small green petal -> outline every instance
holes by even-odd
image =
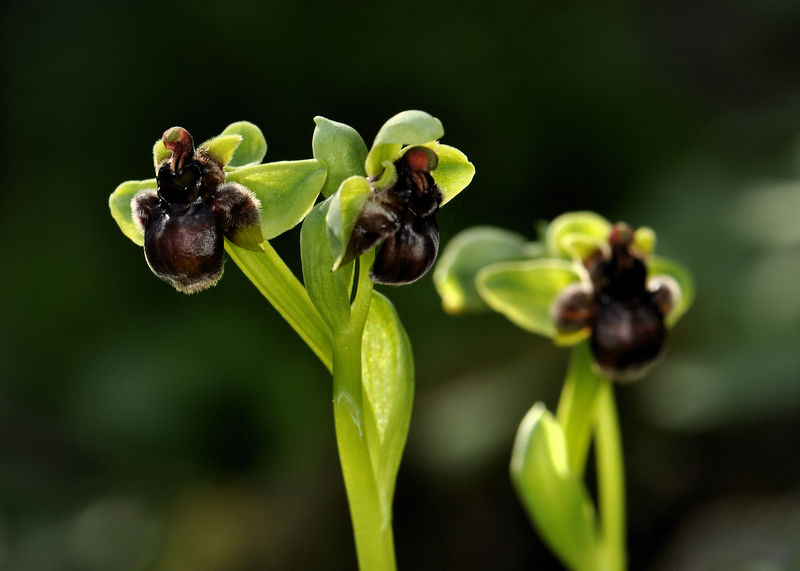
[[[366,178],[358,176],[353,176],[343,181],[337,192],[333,195],[326,219],[328,236],[331,250],[334,259],[333,270],[335,270],[342,264],[355,224],[367,198],[372,194],[372,190]]]
[[[611,227],[610,222],[596,213],[586,211],[565,213],[553,220],[547,228],[546,237],[546,243],[548,254],[552,256],[573,258],[579,256],[573,247],[578,244],[584,245],[593,241],[607,242]]]
[[[239,167],[247,165],[260,163],[263,159],[267,150],[267,143],[262,132],[259,127],[252,123],[247,121],[240,121],[231,124],[224,129],[221,135],[237,135],[241,136],[241,142],[234,151],[232,156],[227,164],[232,167]]]
[[[144,242],[144,236],[132,219],[131,201],[137,192],[147,189],[157,190],[157,183],[155,179],[149,179],[140,181],[126,181],[119,185],[109,197],[109,205],[112,216],[125,236],[126,236],[139,246],[143,246]]]
[[[668,327],[672,327],[689,308],[694,300],[695,292],[694,281],[690,272],[684,265],[669,259],[655,256],[648,260],[648,275],[650,279],[656,279],[660,276],[666,276],[674,281],[677,286],[679,291],[675,292],[677,296],[673,307],[669,313],[665,318],[665,322]]]
[[[456,148],[436,142],[425,144],[438,155],[438,167],[431,173],[437,185],[442,192],[443,196],[442,206],[457,195],[470,184],[475,173],[475,167],[468,159],[466,155]]]
[[[634,246],[643,256],[648,257],[654,252],[656,244],[656,234],[650,227],[642,227],[635,230],[633,242]]]
[[[445,311],[453,314],[487,310],[488,307],[476,290],[475,279],[478,271],[484,267],[498,262],[528,259],[525,237],[499,228],[485,227],[472,227],[456,235],[442,251],[433,274],[434,284],[441,298]]]
[[[414,385],[414,364],[410,341],[394,307],[386,297],[373,291],[368,316],[362,338],[362,377],[364,400],[369,404],[365,408],[365,428],[373,467],[386,513],[390,512],[396,477],[408,431],[413,401]]]
[[[379,175],[382,169],[382,163],[386,160],[394,162],[399,156],[402,145],[421,145],[439,139],[444,133],[443,125],[438,119],[422,111],[414,110],[408,110],[400,113],[389,119],[380,129],[366,158],[366,173],[370,178]]]
[[[323,196],[327,198],[336,192],[343,181],[349,177],[356,175],[365,176],[364,165],[367,154],[367,147],[360,135],[350,126],[318,116],[314,118],[316,125],[312,140],[313,157],[327,164],[328,173],[326,181],[322,191]]]
[[[545,259],[516,262],[503,262],[491,265],[478,272],[476,282],[478,292],[491,308],[503,314],[520,327],[535,333],[553,338],[557,335],[554,318],[550,310],[557,297],[566,286],[580,281],[580,277],[573,263],[563,260]]]
[[[397,170],[393,163],[389,161],[384,161],[383,165],[383,170],[379,178],[373,181],[372,186],[377,191],[386,189],[392,187],[397,181]]]
[[[242,184],[254,193],[261,202],[261,228],[264,239],[269,240],[294,227],[306,216],[313,206],[325,179],[326,173],[324,163],[315,159],[276,162],[243,167],[227,173],[225,180]]]
[[[566,439],[562,427],[546,409],[543,403],[537,403],[527,413],[518,430],[513,449],[510,468],[513,483],[530,518],[544,540],[570,569],[584,570],[597,568],[598,543],[595,510],[590,496],[579,475],[570,469]]]
[[[228,134],[215,137],[206,141],[199,146],[197,151],[205,154],[221,165],[224,166],[230,162],[236,149],[242,142],[242,136],[237,134]]]
[[[172,155],[172,152],[166,148],[162,139],[158,139],[153,146],[153,159],[154,169],[158,170],[159,165],[165,160],[169,159]]]

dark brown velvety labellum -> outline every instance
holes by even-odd
[[[406,222],[400,225],[398,230],[386,239],[376,257],[371,273],[371,279],[378,283],[397,285],[412,283],[424,275],[431,268],[438,254],[439,242],[439,235],[436,221],[433,216],[423,218],[409,217]]]
[[[592,283],[591,290],[577,286],[566,289],[556,302],[555,316],[558,329],[565,334],[587,327],[591,330],[590,344],[596,366],[606,375],[622,382],[637,379],[652,365],[662,352],[667,338],[664,316],[671,306],[671,295],[665,285],[653,290],[647,288],[647,270],[644,262],[634,250],[632,244],[633,230],[625,224],[614,225],[609,240],[610,249],[596,251],[584,261]]]

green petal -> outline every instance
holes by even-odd
[[[478,272],[476,283],[478,292],[491,308],[503,314],[520,327],[535,333],[555,339],[557,333],[554,319],[551,313],[552,305],[561,291],[570,284],[580,281],[580,276],[571,262],[550,258],[546,259],[517,262],[503,262],[491,265]],[[575,343],[578,338],[568,340]]]
[[[254,193],[261,202],[261,228],[264,239],[269,240],[294,227],[306,216],[313,206],[325,179],[326,171],[324,164],[316,159],[277,162],[243,167],[227,173],[225,180],[242,184]]]
[[[433,274],[434,284],[441,298],[445,311],[453,314],[487,310],[488,307],[476,290],[475,279],[478,271],[484,267],[497,262],[527,259],[526,237],[498,228],[481,226],[468,229],[456,235],[442,251]]]
[[[252,123],[247,121],[240,121],[228,125],[220,135],[237,135],[241,136],[241,142],[236,148],[232,156],[227,164],[232,167],[239,167],[241,166],[260,163],[263,159],[267,150],[267,143],[262,132],[259,127]]]
[[[647,264],[648,268],[648,276],[652,279],[661,276],[666,276],[672,279],[678,287],[677,298],[672,309],[665,318],[666,325],[671,328],[689,308],[694,300],[695,292],[694,281],[690,271],[683,265],[670,259],[654,256],[648,260]]]
[[[131,201],[135,194],[141,190],[150,189],[157,190],[157,183],[155,179],[149,179],[140,181],[126,181],[119,185],[109,197],[109,205],[112,216],[125,236],[126,236],[139,246],[143,246],[144,242],[144,236],[134,222],[132,216]]]
[[[425,112],[416,110],[408,110],[400,113],[389,119],[380,129],[366,158],[366,172],[369,177],[377,176],[381,172],[383,161],[388,160],[394,162],[399,156],[402,145],[420,145],[439,139],[444,133],[443,126],[439,120]]]
[[[560,558],[568,568],[579,570],[596,569],[599,543],[596,530],[596,517],[594,507],[588,491],[578,475],[570,469],[564,433],[561,427],[542,403],[536,403],[522,421],[515,440],[510,469],[513,483],[529,516],[542,538]]]
[[[242,142],[242,136],[237,134],[226,134],[217,136],[202,143],[196,150],[207,155],[222,166],[224,166],[229,163],[236,149]]]
[[[607,242],[611,227],[610,222],[596,213],[586,211],[565,213],[553,220],[547,228],[546,237],[546,245],[548,254],[555,257],[564,257],[571,258],[580,256],[584,248],[591,244],[597,244]]]
[[[344,181],[337,192],[333,195],[326,219],[328,236],[331,250],[334,261],[332,268],[336,270],[343,261],[355,224],[367,198],[372,194],[372,190],[367,179],[359,176],[353,176]]]
[[[365,423],[367,440],[374,471],[386,513],[391,513],[391,506],[397,472],[408,432],[414,393],[414,365],[410,341],[394,307],[388,299],[374,291],[362,340],[362,377],[364,401],[370,406],[365,406]]]
[[[650,227],[639,227],[634,233],[634,240],[633,242],[634,246],[643,256],[648,257],[654,252],[657,238],[655,233]]]
[[[172,156],[172,152],[166,148],[164,144],[162,139],[158,139],[153,146],[153,160],[154,168],[157,172],[159,166],[164,160],[168,159]]]
[[[328,199],[314,207],[303,222],[300,239],[304,283],[312,301],[332,331],[336,332],[349,323],[350,317],[350,294],[353,277],[353,263],[336,272],[330,272],[334,261],[328,241],[326,218],[332,199]]]
[[[438,167],[431,173],[437,185],[442,192],[443,196],[442,206],[458,194],[469,185],[475,173],[475,167],[467,158],[465,154],[453,147],[435,142],[425,145],[438,154]]]
[[[327,178],[321,194],[326,198],[336,192],[342,182],[350,176],[358,175],[365,176],[364,165],[367,154],[367,147],[360,135],[351,127],[345,124],[332,121],[318,115],[314,120],[316,124],[312,140],[313,157],[322,161],[327,165]]]

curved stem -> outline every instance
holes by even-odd
[[[626,567],[625,530],[626,526],[625,507],[625,486],[621,437],[614,397],[613,386],[610,381],[606,381],[601,388],[598,403],[596,434],[596,447],[598,494],[598,502],[602,525],[602,536],[603,554],[606,564],[604,568],[610,571],[623,571]]]
[[[335,333],[333,343],[334,414],[338,448],[354,532],[359,566],[362,571],[392,571],[396,569],[391,519],[386,516],[369,449],[366,430],[364,426],[365,417],[362,381],[361,354],[362,338],[372,296],[373,285],[368,276],[374,257],[374,250],[362,256],[359,262],[359,275],[355,299],[352,305],[351,317],[348,326]]]
[[[255,252],[238,247],[226,240],[225,245],[227,253],[247,277],[308,345],[328,370],[332,372],[333,360],[330,330],[311,301],[306,290],[268,242],[264,242],[265,252]]]

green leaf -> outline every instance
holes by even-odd
[[[356,222],[365,202],[372,193],[369,183],[365,178],[358,176],[353,176],[344,181],[337,192],[330,198],[330,208],[327,213],[327,222],[329,245],[333,258],[333,263],[331,267],[335,270],[343,262],[347,247]]]
[[[580,276],[571,262],[554,259],[541,259],[518,262],[503,262],[491,265],[479,271],[476,280],[477,290],[487,304],[493,309],[503,314],[520,327],[535,333],[556,339],[557,333],[553,316],[551,312],[553,304],[560,292],[570,284],[580,281]],[[569,341],[577,342],[577,337]]]
[[[366,172],[369,177],[378,176],[382,169],[382,163],[386,160],[393,162],[398,158],[403,145],[419,145],[432,142],[441,137],[444,133],[443,126],[439,120],[422,111],[410,110],[399,113],[388,120],[380,129],[366,158]]]
[[[480,226],[468,229],[456,235],[442,251],[433,274],[434,284],[441,298],[445,311],[456,314],[489,309],[487,305],[476,290],[475,279],[478,271],[484,267],[497,262],[527,259],[526,237],[499,228]]]
[[[112,217],[114,218],[123,234],[140,246],[144,246],[144,236],[133,220],[131,206],[131,201],[138,191],[148,189],[156,190],[157,184],[156,179],[149,179],[140,181],[126,181],[119,185],[109,197],[109,205]]]
[[[312,208],[325,179],[326,171],[323,163],[315,159],[297,161],[284,161],[243,167],[227,173],[225,180],[242,184],[254,193],[261,202],[261,228],[264,239],[269,240],[292,228],[300,222]]]
[[[414,365],[410,341],[394,307],[388,299],[374,291],[362,339],[362,382],[365,407],[365,424],[368,446],[385,513],[390,513],[397,472],[407,437],[413,401],[414,385]]]
[[[437,185],[442,192],[443,196],[442,206],[453,198],[469,185],[475,173],[475,167],[467,158],[465,154],[453,147],[435,142],[425,145],[438,154],[438,167],[431,173]]]
[[[318,115],[314,120],[316,124],[312,140],[313,157],[322,161],[327,165],[327,178],[321,192],[326,198],[336,192],[343,181],[351,176],[357,175],[361,176],[365,175],[364,165],[367,154],[367,147],[360,135],[351,127],[345,124],[332,121]]]
[[[670,259],[654,256],[647,261],[649,279],[657,279],[664,276],[674,281],[676,298],[672,309],[665,318],[666,325],[671,328],[689,308],[694,300],[695,292],[695,287],[691,272],[683,265]]]
[[[312,301],[334,334],[348,324],[350,319],[350,294],[352,286],[354,264],[349,264],[335,272],[330,271],[333,264],[333,258],[328,242],[326,218],[332,199],[329,199],[315,206],[305,219],[301,229],[300,241],[304,284]]]
[[[586,211],[565,213],[553,220],[547,228],[546,237],[546,247],[549,255],[556,257],[565,257],[572,258],[581,256],[589,245],[607,242],[612,225],[606,219],[595,213]]]
[[[236,149],[242,142],[242,136],[237,134],[226,134],[217,136],[202,143],[196,150],[208,156],[221,165],[224,166],[229,163]]]
[[[172,151],[168,150],[165,146],[162,139],[158,139],[153,146],[153,160],[154,168],[157,172],[160,163],[172,156]]]
[[[520,426],[515,440],[510,469],[513,483],[529,516],[542,538],[568,568],[582,571],[597,569],[599,543],[595,525],[596,515],[589,493],[578,475],[570,469],[565,438],[561,427],[541,402],[537,403],[527,413]]]
[[[252,123],[247,121],[241,121],[230,124],[226,127],[221,134],[222,136],[229,135],[237,135],[241,136],[241,142],[236,148],[232,156],[227,164],[232,167],[239,167],[241,166],[260,163],[263,159],[267,150],[267,143],[262,132],[259,127]]]

